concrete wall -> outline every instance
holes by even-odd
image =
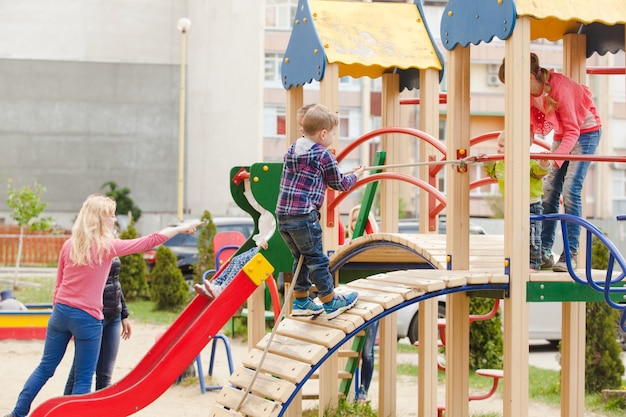
[[[190,17],[192,24],[187,36],[186,133],[185,187],[184,207],[188,217],[199,217],[205,209],[215,216],[232,211],[228,177],[231,166],[261,161],[263,29],[263,2],[244,0],[209,2],[202,0],[54,0],[0,0],[0,37],[11,40],[0,45],[0,183],[12,177],[17,187],[29,184],[35,179],[48,189],[42,200],[49,203],[47,212],[63,227],[69,227],[85,197],[109,180],[131,189],[131,197],[145,213],[137,227],[144,234],[176,220],[178,175],[178,144],[181,50],[181,35],[175,26],[180,17]],[[0,221],[11,222],[4,197],[0,193]]]

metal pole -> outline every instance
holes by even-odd
[[[186,34],[191,22],[186,18],[181,18],[178,23],[178,28],[181,32],[181,55],[180,78],[180,91],[179,114],[179,141],[178,180],[177,213],[177,218],[178,222],[183,222],[183,208],[184,186],[185,151],[185,91],[186,81],[185,77],[186,57]]]

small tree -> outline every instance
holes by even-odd
[[[620,357],[621,347],[617,341],[616,329],[619,318],[619,312],[604,302],[589,302],[586,307],[586,338],[585,361],[585,389],[592,393],[599,392],[605,389],[619,389],[621,385],[621,378],[624,372],[624,365]],[[593,236],[592,247],[592,268],[606,270],[608,266],[608,248]]]
[[[120,257],[121,267],[119,280],[127,300],[131,300],[142,295],[148,295],[148,289],[146,281],[147,269],[142,252]],[[118,236],[122,239],[133,239],[138,237],[138,235],[133,222]]]
[[[205,211],[200,219],[205,222],[205,225],[198,228],[198,239],[197,243],[198,251],[198,260],[194,269],[194,281],[197,283],[201,282],[203,273],[208,270],[215,268],[215,260],[213,244],[213,239],[217,232],[217,228],[213,222],[212,217],[209,211]]]
[[[47,190],[43,186],[34,181],[33,186],[27,186],[17,189],[14,188],[12,179],[8,180],[8,191],[7,206],[12,209],[11,218],[17,222],[20,231],[19,235],[18,250],[14,274],[14,281],[13,286],[17,287],[20,262],[22,254],[24,233],[25,229],[32,230],[49,230],[52,222],[52,217],[39,217],[47,207],[47,203],[41,201],[41,195]]]
[[[118,188],[117,184],[112,181],[108,181],[101,186],[101,190],[108,188],[105,194],[108,196],[113,198],[116,202],[116,214],[123,215],[128,215],[130,212],[133,221],[138,221],[141,215],[141,209],[135,205],[133,200],[130,197],[130,190],[128,187]]]
[[[492,319],[472,322],[470,326],[470,352],[469,365],[472,370],[483,368],[502,368],[503,344],[500,315],[500,310]],[[494,300],[492,299],[480,297],[470,297],[470,314],[486,314],[493,308]]]
[[[177,266],[177,262],[176,257],[172,250],[165,246],[161,246],[157,249],[156,256],[157,261],[151,273],[151,298],[156,304],[157,310],[174,310],[184,305],[187,301],[189,291],[189,287],[185,282],[182,273]]]

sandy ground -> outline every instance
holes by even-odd
[[[43,341],[27,341],[1,340],[0,344],[2,355],[2,373],[0,395],[0,416],[11,410],[23,384],[41,358]],[[203,416],[208,406],[216,401],[217,391],[201,394],[198,382],[175,385],[170,388],[151,405],[135,414],[137,416],[153,417],[190,416]],[[120,379],[136,365],[154,342],[156,336],[167,327],[133,322],[133,334],[130,340],[122,341],[114,376],[114,380]],[[416,378],[400,376],[397,385],[397,416],[409,417],[416,416]],[[73,344],[69,345],[68,351],[56,373],[48,382],[36,399],[33,405],[35,407],[47,399],[61,395],[73,356]],[[229,373],[225,352],[221,343],[219,343],[214,371],[214,377],[206,380],[207,384],[225,384]],[[481,412],[502,412],[502,399],[497,393],[491,400],[470,402],[470,413]],[[529,417],[540,417],[561,415],[557,408],[532,403],[529,412]],[[247,345],[239,341],[230,341],[235,369],[247,353]],[[370,396],[374,409],[377,404],[378,380],[376,372],[370,390]],[[210,359],[210,348],[206,347],[202,353],[203,367],[206,375]],[[398,362],[417,362],[416,354],[399,354]],[[440,398],[444,398],[444,387],[440,386]],[[587,417],[597,416],[596,414],[586,413]],[[312,404],[309,400],[305,406]]]

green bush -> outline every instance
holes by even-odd
[[[340,397],[337,408],[331,409],[326,409],[323,413],[324,417],[376,417],[378,414],[372,408],[369,401],[364,403],[347,401],[344,397]],[[319,408],[313,408],[302,411],[302,417],[313,417],[319,415]]]
[[[471,370],[483,368],[502,368],[503,344],[500,315],[500,310],[492,319],[472,322],[470,326],[470,352],[469,365]],[[493,307],[494,299],[478,297],[470,297],[470,314],[487,314]]]
[[[596,393],[606,389],[621,389],[621,377],[624,373],[625,368],[620,356],[622,348],[617,341],[617,329],[619,318],[619,312],[604,302],[591,302],[586,304],[586,341],[585,364],[585,389],[591,393]],[[592,268],[606,270],[608,266],[608,248],[594,236],[592,243]]]
[[[217,227],[213,222],[212,217],[209,211],[205,211],[200,219],[206,224],[198,228],[198,240],[197,244],[198,250],[198,260],[194,268],[194,282],[198,283],[202,281],[202,276],[205,271],[215,268],[215,261],[213,243],[213,239],[217,232]]]
[[[165,246],[161,246],[157,249],[156,256],[157,260],[151,274],[151,298],[155,302],[157,310],[170,310],[179,308],[187,302],[189,293],[189,287],[185,282],[182,273],[177,266],[177,260],[173,251]]]
[[[121,267],[119,280],[124,293],[125,299],[131,300],[141,296],[148,296],[148,289],[146,281],[147,269],[146,264],[143,258],[143,253],[137,253],[120,257]],[[120,239],[133,239],[139,237],[133,223],[131,223],[120,235]]]

